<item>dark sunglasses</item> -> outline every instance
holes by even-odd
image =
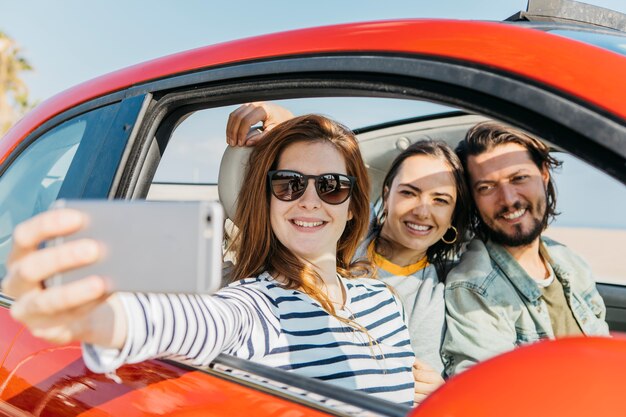
[[[284,170],[272,170],[268,174],[269,185],[273,195],[278,199],[282,201],[293,201],[299,199],[305,192],[310,179],[314,179],[316,191],[320,199],[326,203],[333,205],[337,205],[346,201],[350,196],[355,184],[355,178],[347,175],[335,173],[327,173],[319,175],[305,175],[296,171]]]

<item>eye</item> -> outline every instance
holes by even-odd
[[[407,197],[411,197],[415,195],[416,194],[412,191],[407,189],[401,189],[400,191],[399,189],[399,194]]]
[[[447,199],[439,197],[438,197],[434,199],[435,203],[443,205],[449,205],[450,203]]]
[[[525,181],[531,176],[527,175],[516,175],[518,176],[514,176],[511,180],[512,183],[520,183]]]
[[[495,186],[491,184],[482,184],[476,187],[476,192],[480,194],[487,194],[492,191],[494,190]]]

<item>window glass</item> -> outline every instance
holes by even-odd
[[[558,192],[557,207],[560,214],[545,234],[570,247],[590,264],[597,280],[601,282],[626,284],[626,263],[617,261],[620,257],[620,250],[626,241],[626,217],[621,213],[626,205],[626,190],[623,185],[580,160],[560,151],[556,156],[564,162],[563,167],[554,173]],[[228,106],[197,111],[182,121],[173,133],[156,173],[148,198],[189,200],[217,199],[217,179],[221,157],[226,146],[225,131],[229,113],[239,106]],[[327,115],[354,129],[413,118],[446,113],[459,110],[425,101],[379,98],[345,97],[280,100],[275,102],[289,109],[295,114],[318,113]],[[375,130],[361,135],[361,150],[368,166],[376,198],[386,171],[394,156],[399,153],[397,141],[405,137],[412,141],[427,137],[446,140],[453,148],[465,134],[452,126],[459,122],[441,121],[414,124],[415,132],[411,132],[412,125],[407,124],[408,128],[389,129],[377,136]],[[478,118],[462,123],[465,128],[482,119]],[[431,126],[433,130],[421,131],[425,125]]]
[[[43,135],[21,153],[12,163],[0,178],[0,279],[6,274],[6,260],[11,246],[13,229],[15,225],[34,215],[47,209],[57,197],[81,141],[84,137],[91,121],[98,120],[98,115],[109,106],[78,117],[62,124]]]
[[[569,247],[590,264],[597,281],[626,285],[626,263],[619,260],[623,257],[624,245],[626,241],[626,218],[623,213],[626,202],[626,189],[622,184],[584,162],[568,154],[558,153],[556,157],[563,162],[563,167],[554,173],[557,189],[557,209],[561,213],[550,226],[546,234]]]
[[[184,120],[174,131],[157,170],[153,181],[157,183],[215,184],[217,181],[221,157],[226,147],[225,131],[229,113],[239,106],[228,106],[195,112]],[[289,109],[295,114],[320,113],[339,121],[352,129],[360,128],[402,119],[422,116],[456,110],[445,106],[423,101],[381,98],[342,97],[316,98],[280,100],[274,102]]]

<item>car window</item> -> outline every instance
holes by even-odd
[[[626,205],[626,190],[622,184],[584,162],[564,152],[558,152],[557,157],[565,163],[554,173],[558,194],[558,210],[560,214],[550,226],[546,235],[570,247],[590,264],[598,282],[626,285],[626,263],[618,262],[620,250],[626,240],[626,220],[621,212]],[[177,199],[182,200],[217,199],[217,182],[220,160],[225,148],[225,129],[229,113],[239,106],[227,106],[196,111],[184,119],[174,131],[158,167],[148,197],[150,199]],[[275,102],[290,109],[294,114],[321,113],[328,115],[355,129],[433,114],[439,114],[456,109],[424,101],[377,98],[332,97],[282,100]],[[447,122],[416,122],[413,134],[411,123],[406,130],[401,123],[397,128],[382,126],[359,136],[362,146],[361,150],[369,165],[375,198],[380,187],[380,175],[398,152],[396,140],[402,136],[412,141],[427,137],[444,139],[452,145],[464,135],[456,131],[480,120],[468,116],[459,128],[445,127]]]
[[[110,112],[110,106],[85,114],[61,124],[43,135],[24,150],[9,166],[0,179],[0,280],[6,273],[6,260],[11,246],[13,229],[15,225],[30,217],[47,209],[58,196],[72,162],[76,156],[77,150],[91,121],[99,118],[101,112]]]
[[[226,147],[225,131],[229,113],[239,107],[235,105],[198,111],[190,115],[179,124],[173,133],[155,174],[153,183],[217,184],[220,159]],[[383,98],[343,97],[279,100],[274,102],[289,109],[296,115],[315,113],[326,115],[354,129],[375,125],[392,121],[450,111],[450,107],[424,101]]]
[[[623,255],[623,246],[626,241],[626,219],[622,213],[626,205],[626,188],[621,183],[571,155],[560,152],[555,155],[564,165],[554,173],[558,193],[557,202],[557,209],[560,213],[546,232],[546,235],[570,247],[590,265],[597,282],[626,285],[626,263],[620,260]]]

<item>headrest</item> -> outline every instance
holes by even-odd
[[[234,147],[228,146],[225,151],[221,159],[218,180],[218,192],[220,201],[224,208],[226,214],[229,219],[233,220],[236,210],[236,205],[238,196],[248,164],[248,160],[253,148],[251,147]]]

